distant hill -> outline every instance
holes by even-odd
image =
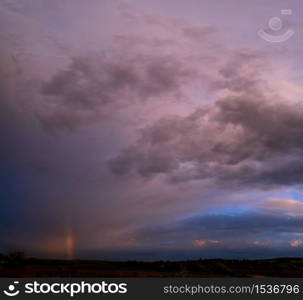
[[[215,259],[206,259],[187,261],[160,261],[150,262],[128,261],[123,262],[111,261],[89,260],[65,260],[29,259],[15,260],[0,254],[0,277],[303,277],[303,258],[282,258],[255,260]]]

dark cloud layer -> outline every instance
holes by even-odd
[[[272,250],[277,247],[287,249],[296,248],[302,244],[290,243],[297,239],[301,241],[300,237],[303,227],[302,217],[293,217],[282,215],[255,212],[236,215],[228,215],[220,214],[196,216],[175,223],[143,229],[137,233],[137,239],[139,244],[144,248],[152,247],[155,241],[165,249],[173,248],[177,249],[198,248],[208,251],[211,249],[224,251],[224,249],[232,252],[237,249],[245,250],[249,253],[252,253],[254,249],[263,248],[263,249]]]

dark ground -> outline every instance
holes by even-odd
[[[146,262],[129,261],[125,262],[88,260],[55,260],[15,258],[9,258],[4,256],[0,257],[0,277],[303,277],[303,258],[282,258],[258,260],[237,260],[215,259],[208,259],[189,261],[182,261],[174,262],[168,261]]]

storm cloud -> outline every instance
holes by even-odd
[[[74,257],[120,259],[124,257],[147,259],[152,257],[172,259],[198,257],[203,252],[207,256],[228,256],[255,257],[257,253],[266,252],[268,256],[298,253],[302,246],[302,164],[303,145],[302,76],[302,44],[300,40],[302,26],[298,26],[293,37],[284,45],[272,45],[260,39],[256,33],[263,21],[280,9],[278,1],[268,1],[261,6],[245,1],[240,5],[236,0],[220,7],[207,1],[132,1],[128,4],[114,1],[50,0],[10,0],[0,2],[0,32],[2,40],[0,48],[0,200],[1,238],[0,253],[22,248],[31,256],[70,258],[67,246],[72,240]],[[294,24],[302,22],[300,14],[293,14]],[[300,3],[293,10],[302,11]]]
[[[214,28],[207,26],[194,26],[180,20],[170,21],[159,17],[146,15],[138,17],[128,13],[127,18],[131,18],[131,22],[136,28],[140,25],[144,28],[143,32],[136,29],[134,33],[127,31],[114,34],[111,39],[108,46],[103,49],[98,53],[70,58],[71,62],[66,67],[55,74],[47,81],[41,84],[40,93],[40,100],[47,108],[48,112],[39,112],[42,124],[51,129],[72,129],[88,123],[100,122],[107,119],[121,109],[138,105],[144,106],[149,102],[160,105],[164,103],[173,103],[188,98],[188,94],[197,79],[204,80],[203,86],[209,85],[208,71],[216,62],[212,52],[222,51],[216,37]],[[201,48],[198,41],[208,41],[207,47]],[[203,63],[202,69],[197,62]]]
[[[292,185],[301,184],[302,178],[302,166],[301,159],[303,147],[303,107],[301,102],[294,99],[290,100],[283,97],[272,85],[270,75],[266,69],[269,68],[261,56],[246,54],[239,52],[217,71],[219,75],[216,80],[212,81],[210,86],[217,94],[217,98],[200,106],[196,110],[184,117],[174,116],[163,118],[153,124],[142,129],[137,143],[127,148],[116,158],[109,163],[113,172],[117,174],[136,173],[146,177],[154,176],[158,174],[166,174],[173,182],[192,180],[211,180],[221,184],[225,183],[238,186],[242,184],[279,185]]]

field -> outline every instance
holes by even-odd
[[[215,259],[208,259],[188,261],[164,261],[148,262],[128,261],[124,262],[114,261],[86,260],[56,260],[36,259],[32,258],[28,259],[4,259],[0,260],[0,277],[251,277],[255,278],[268,277],[303,277],[303,258],[282,258],[258,260],[237,260]]]

